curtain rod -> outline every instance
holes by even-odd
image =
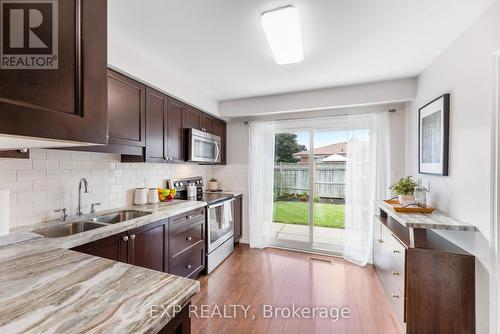
[[[322,119],[340,117],[345,116],[356,115],[360,115],[373,113],[373,111],[371,112],[350,113],[339,114],[327,116],[323,116],[307,118],[308,117],[298,118],[281,118],[269,120],[255,120],[258,121],[268,121],[272,122],[281,121],[292,121],[308,119]],[[386,111],[374,111],[377,112],[382,112],[395,113],[397,112],[396,108],[393,108]],[[244,121],[244,125],[249,125],[249,121]]]

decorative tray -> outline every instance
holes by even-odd
[[[409,207],[404,207],[400,204],[398,200],[384,200],[384,202],[388,204],[393,208],[395,212],[410,213],[431,213],[435,211],[435,209],[431,207],[420,207],[416,205],[408,206]]]

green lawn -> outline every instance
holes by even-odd
[[[298,202],[278,201],[274,203],[274,213],[273,218],[274,222],[280,222],[290,224],[308,225],[308,208],[309,204],[306,202]],[[344,205],[338,204],[318,203],[314,203],[314,225],[318,226],[336,228],[344,228]]]

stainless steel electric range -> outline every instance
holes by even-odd
[[[177,190],[176,199],[188,200],[188,186],[196,187],[196,194],[192,200],[204,201],[208,203],[206,213],[206,262],[207,274],[209,274],[233,252],[234,248],[234,205],[235,199],[233,195],[221,193],[203,193],[203,177],[193,177],[170,181],[172,186]]]

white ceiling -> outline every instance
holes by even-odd
[[[152,59],[163,62],[183,75],[183,78],[202,88],[217,100],[223,100],[298,91],[416,76],[457,37],[493,0],[242,0],[109,0],[109,38],[124,38],[141,49]],[[261,13],[285,5],[294,5],[300,11],[304,46],[304,61],[297,64],[277,65],[274,61],[260,24]]]

